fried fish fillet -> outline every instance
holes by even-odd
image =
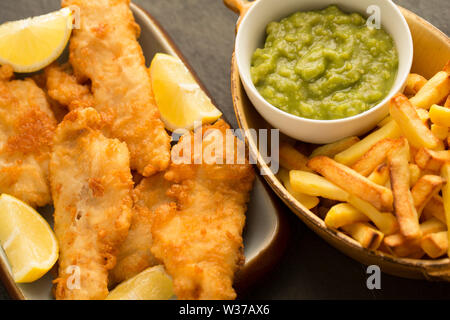
[[[108,293],[108,273],[115,265],[117,249],[126,238],[130,226],[132,203],[131,193],[133,184],[129,164],[129,153],[125,143],[104,137],[101,132],[102,121],[100,116],[92,107],[73,111],[67,115],[56,131],[53,150],[50,163],[50,179],[55,211],[55,232],[60,246],[59,273],[56,283],[55,295],[57,299],[79,300],[96,299],[104,299]]]
[[[45,69],[46,86],[49,96],[56,101],[70,110],[73,110],[79,107],[94,107],[94,98],[91,93],[89,86],[85,85],[79,84],[69,65],[60,66],[56,64],[53,64]]]
[[[9,81],[13,74],[12,68],[4,65],[0,70],[0,193],[6,193],[14,196],[33,206],[43,206],[51,202],[51,195],[48,180],[48,166],[56,123],[45,94],[31,79]]]
[[[111,284],[119,283],[128,279],[136,275],[147,268],[157,264],[157,260],[150,251],[152,242],[151,227],[154,213],[161,205],[170,203],[171,199],[166,194],[172,183],[164,179],[164,172],[143,179],[133,191],[133,195],[134,205],[131,225],[128,236],[120,248],[117,257],[117,264],[110,274]]]
[[[48,92],[47,83],[47,77],[45,73],[43,72],[44,73],[39,73],[32,76],[32,78],[35,82],[37,86],[43,90],[46,96],[46,98],[57,122],[58,123],[60,123],[68,112],[67,106],[62,105],[61,103],[51,97]]]
[[[254,170],[247,160],[242,164],[237,164],[237,145],[243,143],[232,136],[235,145],[225,142],[226,131],[230,127],[223,121],[219,121],[215,124],[198,130],[205,136],[200,147],[204,156],[208,151],[217,158],[215,162],[203,160],[203,164],[192,164],[198,157],[194,143],[193,133],[185,135],[173,150],[172,159],[188,154],[189,163],[172,163],[164,177],[174,183],[167,193],[177,203],[165,205],[156,210],[152,227],[153,244],[152,251],[156,258],[163,262],[169,274],[173,277],[175,293],[179,299],[233,299],[237,296],[232,286],[234,275],[240,265],[244,262],[242,233],[245,222],[246,207],[254,179]],[[234,153],[234,164],[220,164],[220,162],[226,163],[226,155]]]
[[[153,97],[149,73],[145,65],[145,59],[141,48],[137,40],[140,30],[129,7],[129,0],[63,0],[63,7],[74,5],[80,9],[80,29],[74,30],[70,45],[70,62],[79,83],[91,82],[91,89],[94,99],[94,107],[106,121],[104,132],[106,136],[116,138],[127,143],[130,153],[131,167],[144,176],[149,176],[159,171],[163,171],[169,165],[170,153],[170,138],[165,130]]]

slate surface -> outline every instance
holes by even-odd
[[[345,256],[330,246],[308,229],[286,208],[292,227],[292,233],[289,246],[284,257],[276,268],[266,278],[241,297],[252,299],[440,299],[450,297],[450,284],[408,280],[385,275],[382,276],[382,290],[369,291],[366,286],[366,268]],[[171,36],[193,67],[229,120],[236,126],[229,86],[230,72],[230,59],[233,49],[236,15],[224,7],[221,0],[133,0],[156,18]],[[446,0],[395,0],[396,3],[407,8],[425,18],[448,35],[450,34],[450,2]],[[45,13],[59,8],[59,0],[1,0],[0,5],[0,23],[25,17]],[[0,283],[0,299],[9,299],[8,295]]]

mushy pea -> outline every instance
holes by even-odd
[[[251,74],[253,82],[260,93],[268,102],[286,112],[303,117],[323,120],[345,118],[364,112],[377,104],[389,93],[395,79],[398,67],[398,57],[393,40],[384,30],[366,27],[366,19],[356,13],[346,14],[334,5],[320,11],[298,12],[278,22],[271,22],[267,27],[267,36],[264,48],[255,50],[252,59]]]

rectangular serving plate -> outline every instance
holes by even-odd
[[[244,252],[246,259],[245,264],[236,275],[235,286],[238,293],[242,292],[273,267],[282,255],[286,246],[288,227],[278,200],[264,182],[258,174],[246,215],[247,220],[244,232]],[[131,8],[135,16],[136,22],[141,26],[141,35],[139,41],[142,47],[147,63],[151,61],[154,55],[159,52],[173,55],[180,58],[191,71],[202,89],[207,93],[206,89],[168,35],[151,15],[135,4],[131,4]],[[52,288],[52,281],[55,277],[56,267],[48,272],[44,277],[37,281],[29,284],[15,284],[6,257],[2,249],[0,249],[0,278],[13,299],[28,300],[48,300],[53,299]],[[53,208],[49,206],[38,210],[52,226],[53,220]]]

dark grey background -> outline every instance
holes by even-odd
[[[443,299],[450,298],[450,284],[402,279],[382,274],[382,289],[370,291],[366,286],[366,271],[365,267],[345,256],[330,246],[303,225],[286,207],[285,209],[292,227],[289,246],[284,257],[279,264],[265,279],[241,296],[241,298],[260,299]],[[133,0],[154,16],[172,37],[229,120],[236,126],[236,120],[233,112],[229,81],[230,77],[230,60],[234,44],[235,14],[226,9],[221,0]],[[429,21],[448,35],[450,34],[450,0],[395,0],[396,3],[418,14]],[[43,13],[59,8],[60,0],[0,0],[0,23]],[[9,298],[1,283],[0,285],[0,300]]]

